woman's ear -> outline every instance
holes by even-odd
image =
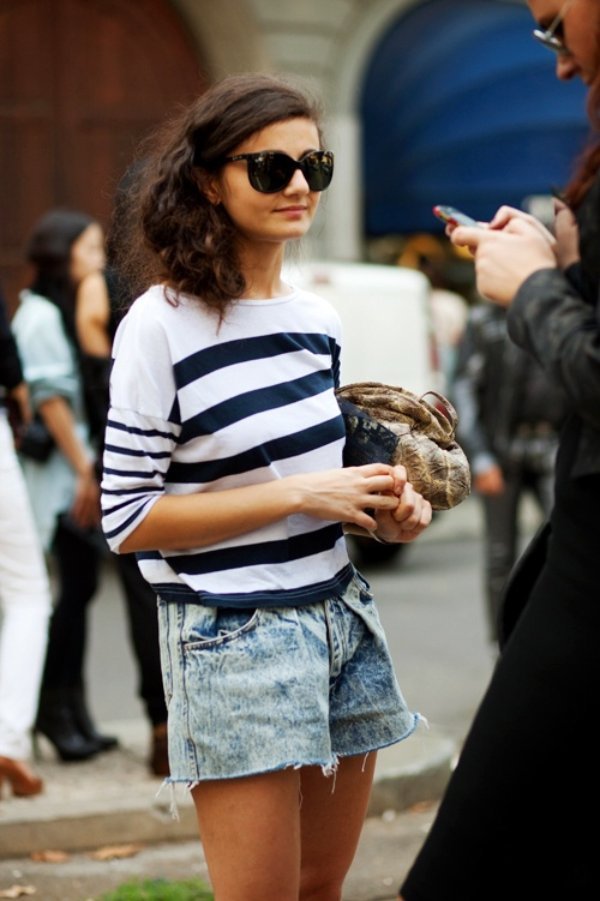
[[[196,174],[196,178],[199,189],[202,193],[212,205],[217,206],[221,203],[221,199],[218,182],[216,175],[210,173],[200,169]]]

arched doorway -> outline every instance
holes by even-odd
[[[502,202],[519,206],[528,194],[547,194],[567,181],[573,160],[586,137],[588,127],[584,109],[585,87],[577,80],[560,86],[554,76],[554,57],[530,38],[534,22],[526,7],[506,0],[431,0],[412,7],[391,23],[373,51],[365,76],[361,102],[364,204],[364,225],[367,236],[442,230],[430,212],[437,202],[456,206],[478,219],[487,219]]]
[[[53,206],[68,206],[85,210],[106,223],[114,187],[142,136],[180,102],[185,102],[206,86],[195,47],[167,0],[138,0],[134,3],[123,3],[118,0],[4,0],[0,13],[0,278],[12,309],[24,281],[23,246],[32,225],[39,215]]]

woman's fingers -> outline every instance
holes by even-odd
[[[371,494],[379,495],[392,494],[391,503],[388,501],[381,503],[382,507],[390,508],[395,505],[407,481],[406,467],[400,465],[394,466],[377,463],[375,464],[367,464],[363,466],[350,468],[355,473],[362,479],[361,488]]]
[[[407,482],[401,495],[397,506],[393,514],[393,519],[400,524],[403,530],[410,531],[428,525],[431,519],[431,505],[421,494],[417,492],[411,484]]]
[[[408,482],[404,487],[394,509],[378,511],[377,520],[377,534],[386,541],[405,543],[413,541],[429,526],[432,518],[432,511],[431,504]]]

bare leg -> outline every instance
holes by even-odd
[[[340,901],[343,882],[356,851],[369,800],[377,754],[371,752],[366,761],[363,755],[342,759],[335,777],[325,777],[319,767],[306,767],[300,770],[287,769],[273,773],[238,779],[203,782],[192,790],[201,837],[216,901]]]
[[[289,768],[277,772],[242,778],[203,782],[192,790],[202,842],[216,901],[298,901],[300,866],[300,771]]]
[[[319,767],[306,767],[301,772],[301,840],[302,846],[301,889],[299,897],[302,901],[341,901],[343,882],[355,855],[368,805],[377,755],[373,751],[366,760],[364,755],[342,758],[335,777],[324,777]]]

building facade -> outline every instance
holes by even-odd
[[[344,260],[364,258],[368,221],[373,235],[390,229],[390,220],[377,207],[376,196],[396,190],[402,203],[403,186],[395,183],[395,160],[411,142],[399,127],[410,108],[427,111],[431,90],[451,113],[450,99],[443,98],[445,72],[468,66],[483,35],[494,38],[507,17],[529,40],[527,10],[519,0],[251,0],[0,0],[0,276],[12,304],[26,274],[22,261],[24,240],[34,219],[51,206],[72,206],[87,210],[106,222],[114,188],[140,139],[180,102],[185,102],[217,78],[235,71],[272,71],[302,78],[322,97],[327,113],[325,129],[329,146],[336,152],[336,173],[308,245],[310,256]],[[568,139],[556,168],[558,182],[574,141],[580,141],[584,108],[568,124]],[[431,184],[441,166],[432,159],[430,145],[416,155],[434,161],[422,177]],[[427,44],[442,41],[433,65],[427,65]],[[454,57],[452,41],[444,42],[444,35],[463,36],[459,56]],[[552,60],[543,58],[545,84],[553,83]],[[367,156],[387,147],[388,159],[381,165]],[[365,134],[366,111],[374,109],[374,126]],[[430,85],[429,73],[441,70],[437,86]],[[457,204],[454,196],[438,196],[436,202]],[[510,67],[509,42],[499,47]],[[480,77],[477,70],[464,76],[472,84]],[[485,97],[477,119],[484,128]],[[403,72],[402,86],[396,85],[396,69]],[[473,128],[468,109],[460,115]],[[410,215],[401,226],[410,230]],[[421,134],[413,128],[410,139]]]

